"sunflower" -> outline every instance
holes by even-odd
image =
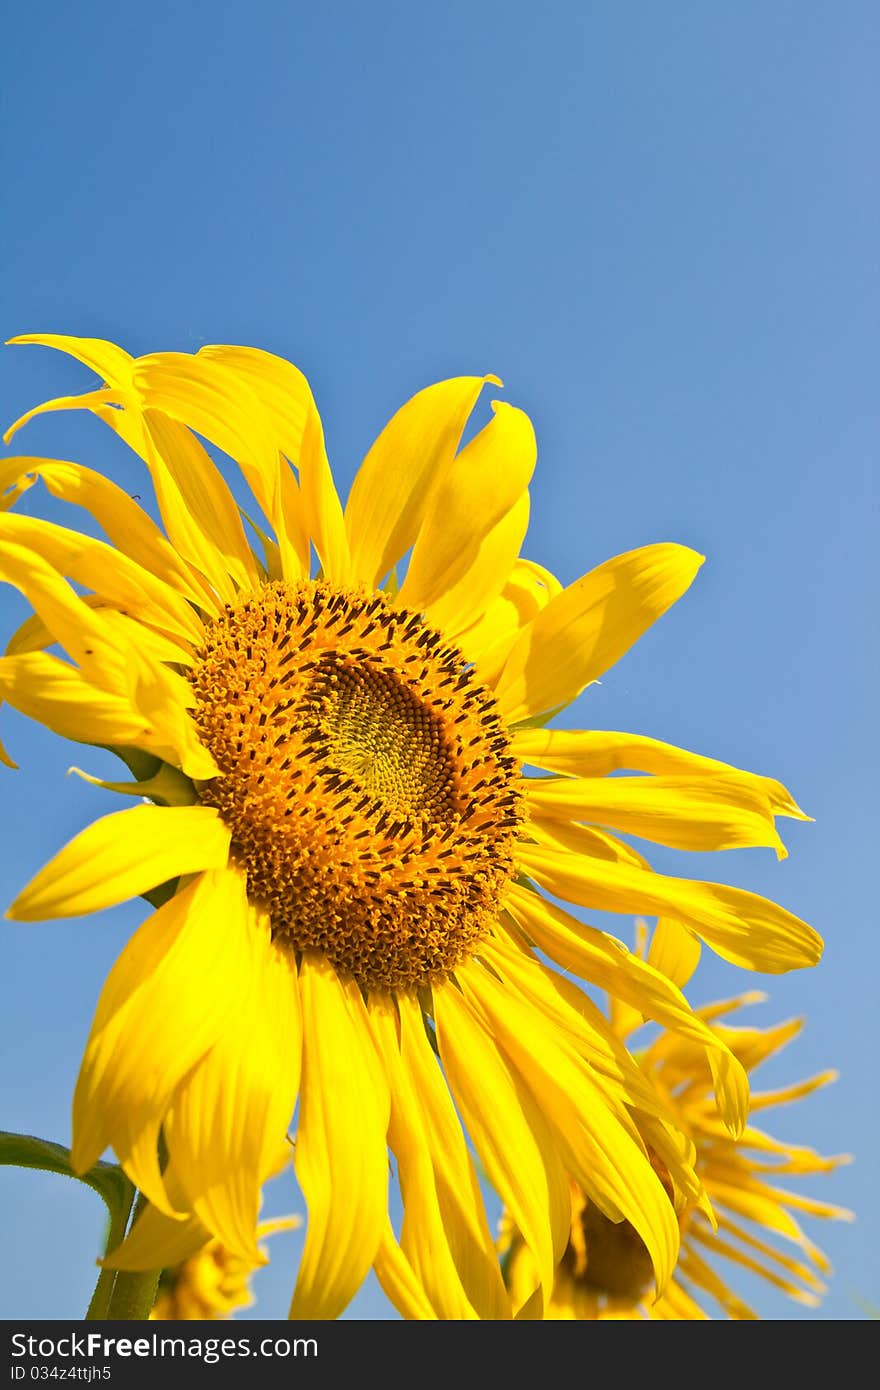
[[[176,1246],[177,1261],[161,1271],[157,1292],[150,1316],[151,1320],[221,1320],[231,1318],[238,1309],[252,1306],[255,1301],[250,1285],[255,1269],[268,1263],[268,1251],[262,1243],[257,1246],[257,1259],[246,1259],[217,1240],[193,1216],[187,1221],[172,1220],[148,1205],[138,1221],[138,1240],[154,1246],[161,1244],[170,1250]],[[277,1233],[297,1229],[302,1221],[297,1214],[260,1220],[256,1234],[259,1242]],[[290,1142],[286,1138],[278,1152],[270,1176],[278,1176],[290,1164],[292,1153]]]
[[[615,831],[687,850],[780,844],[775,818],[804,815],[780,783],[644,737],[542,727],[612,665],[691,585],[703,557],[680,545],[660,542],[610,559],[568,587],[522,556],[537,443],[526,414],[495,400],[490,421],[461,448],[463,430],[490,376],[448,379],[420,391],[392,417],[363,460],[343,511],[332,480],[319,416],[306,380],[292,364],[259,349],[225,346],[136,358],[106,341],[43,335],[13,340],[61,348],[98,373],[100,387],[29,410],[6,437],[39,412],[83,407],[101,418],[148,466],[164,530],[109,478],[74,462],[26,457],[5,460],[1,482],[9,504],[39,477],[55,497],[85,507],[108,541],[8,511],[0,519],[0,572],[33,607],[0,663],[0,696],[63,737],[118,751],[135,780],[101,784],[138,803],[99,819],[59,852],[16,898],[8,915],[29,921],[91,913],[141,894],[155,909],[123,950],[102,991],[73,1097],[73,1164],[84,1171],[109,1147],[163,1222],[140,1223],[112,1258],[120,1268],[167,1267],[175,1230],[195,1221],[241,1259],[254,1259],[260,1184],[296,1109],[296,1169],[309,1217],[290,1316],[336,1318],[371,1268],[407,1317],[504,1318],[511,1314],[470,1148],[516,1220],[548,1290],[570,1234],[569,1172],[610,1221],[631,1223],[648,1249],[657,1290],[665,1288],[678,1256],[679,1222],[650,1154],[660,1154],[678,1192],[699,1200],[689,1145],[579,981],[596,985],[705,1050],[721,1115],[734,1133],[745,1123],[749,1085],[742,1065],[662,973],[551,902],[672,915],[729,961],[767,972],[813,965],[822,953],[819,935],[785,909],[738,888],[657,874]],[[389,1222],[389,1149],[404,1203],[400,1233]],[[238,465],[250,496],[242,507],[219,470],[224,457]]]
[[[736,1139],[719,1123],[704,1054],[687,1039],[663,1031],[639,1055],[639,1065],[696,1149],[695,1167],[709,1205],[680,1207],[681,1247],[677,1267],[661,1298],[653,1301],[650,1259],[643,1243],[630,1223],[611,1224],[573,1179],[570,1184],[571,1224],[569,1240],[549,1298],[543,1299],[532,1254],[506,1213],[501,1220],[501,1240],[506,1280],[521,1316],[561,1320],[706,1320],[715,1309],[731,1320],[755,1320],[758,1316],[728,1282],[724,1270],[745,1270],[802,1305],[818,1307],[831,1269],[826,1255],[803,1231],[795,1212],[818,1218],[853,1220],[851,1211],[786,1189],[778,1180],[828,1172],[851,1160],[846,1154],[825,1158],[811,1149],[777,1139],[750,1123]],[[733,1027],[721,1021],[748,1004],[763,1002],[765,995],[753,992],[697,1010],[750,1073],[797,1037],[804,1020],[792,1019],[771,1027]],[[663,969],[671,968],[679,986],[686,983],[699,954],[674,922],[659,922],[649,956]],[[767,1111],[805,1097],[837,1078],[828,1070],[809,1079],[769,1091],[751,1093],[751,1113]],[[630,1008],[612,1006],[616,1032],[624,1041],[642,1022]],[[670,1182],[660,1159],[654,1158],[661,1179]],[[642,927],[639,944],[642,949],[646,938]]]
[[[158,1295],[150,1315],[151,1320],[221,1320],[230,1318],[237,1310],[255,1304],[249,1283],[256,1267],[253,1263],[229,1251],[217,1239],[209,1239],[206,1243],[176,1266],[163,1271],[159,1282]],[[260,1240],[278,1232],[295,1228],[300,1223],[297,1217],[280,1217],[258,1224],[257,1235]],[[268,1259],[264,1247],[258,1247],[264,1263]]]

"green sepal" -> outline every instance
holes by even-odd
[[[575,701],[569,700],[553,708],[516,722],[511,727],[513,732],[523,729],[543,728],[571,705]]]
[[[99,745],[104,747],[123,761],[138,781],[146,780],[156,775],[161,765],[162,760],[157,756],[133,747],[121,746]]]

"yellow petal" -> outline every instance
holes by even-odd
[[[653,933],[647,958],[649,964],[680,988],[684,987],[692,976],[699,961],[701,950],[700,941],[680,923],[669,917],[660,917],[657,922]]]
[[[499,595],[488,606],[480,619],[457,637],[457,643],[467,658],[476,663],[482,683],[493,687],[520,632],[562,590],[562,586],[552,573],[533,562],[521,558],[515,561]]]
[[[190,599],[198,601],[204,597],[204,590],[194,579],[188,567],[152,520],[128,494],[100,473],[73,462],[25,456],[13,461],[34,478],[41,477],[53,496],[82,507],[94,517],[115,547],[141,567]]]
[[[510,1305],[500,1277],[495,1241],[490,1231],[477,1176],[450,1092],[426,1034],[424,1017],[418,1001],[402,993],[397,997],[400,1022],[400,1046],[403,1065],[417,1093],[447,1237],[461,1281],[471,1302],[481,1319],[498,1320],[510,1317]]]
[[[237,373],[221,362],[181,353],[161,353],[139,358],[134,367],[134,386],[145,407],[157,410],[202,435],[238,463],[256,499],[273,528],[280,548],[285,577],[297,580],[309,574],[309,540],[302,517],[296,480],[288,464],[283,459],[257,397]]]
[[[406,1320],[437,1320],[437,1316],[408,1260],[396,1240],[389,1221],[386,1226],[374,1264],[374,1270],[380,1285],[393,1305]]]
[[[61,575],[93,592],[108,604],[162,631],[199,645],[203,639],[202,622],[186,598],[115,548],[78,532],[41,520],[6,513],[0,516],[0,542],[25,548],[41,558]]]
[[[434,486],[451,464],[469,416],[486,381],[501,385],[495,376],[455,378],[432,385],[417,393],[389,421],[367,454],[355,478],[345,511],[345,522],[349,538],[354,575],[373,588],[396,565],[416,539]]]
[[[454,984],[449,984],[434,990],[434,1005],[440,1054],[455,1102],[489,1178],[533,1253],[544,1288],[552,1288],[555,1265],[564,1253],[570,1231],[570,1202],[568,1181],[541,1109],[497,1046],[494,1039]]]
[[[157,1140],[176,1088],[230,1024],[247,974],[245,889],[241,875],[225,871],[201,875],[187,888],[173,896],[148,919],[123,949],[102,990],[74,1094],[72,1163],[79,1173],[91,1166],[109,1143],[132,1179],[164,1213],[174,1214],[158,1166]]]
[[[293,955],[273,942],[268,915],[245,903],[238,925],[247,945],[235,986],[236,1008],[212,1046],[177,1091],[167,1126],[168,1148],[193,1211],[224,1247],[245,1259],[258,1263],[257,1225],[262,1185],[277,1160],[278,1149],[290,1123],[298,1091],[302,1037],[296,968]]]
[[[692,1009],[679,989],[655,968],[627,951],[615,938],[581,923],[558,907],[515,884],[508,891],[506,909],[547,956],[563,968],[630,1004],[645,1017],[695,1042],[705,1052],[711,1068],[720,1109],[733,1134],[740,1133],[748,1115],[749,1085],[745,1070],[727,1046]]]
[[[221,602],[233,602],[239,590],[255,588],[259,582],[258,568],[246,539],[237,505],[221,474],[207,452],[184,426],[155,410],[145,410],[139,415],[130,407],[124,411],[110,410],[98,412],[147,463],[154,483],[159,510],[172,546],[194,570],[204,575]]]
[[[616,770],[636,771],[664,776],[701,777],[730,776],[741,780],[768,798],[774,814],[808,820],[784,786],[779,782],[641,735],[600,730],[563,730],[522,728],[513,732],[512,749],[515,756],[525,764],[580,777],[604,777]]]
[[[333,582],[343,584],[350,579],[351,563],[342,510],[326,454],[321,420],[306,378],[293,364],[266,351],[249,347],[225,346],[208,346],[201,349],[197,356],[219,361],[233,368],[241,379],[247,382],[267,412],[281,452],[298,469],[302,510],[305,524],[321,562],[323,575]]]
[[[303,1077],[294,1165],[308,1206],[308,1225],[290,1318],[335,1319],[353,1297],[377,1255],[386,1225],[388,1193],[387,1133],[390,1111],[389,1086],[377,1054],[360,992],[352,981],[342,980],[319,953],[305,952],[300,966],[303,1013]]]
[[[518,847],[518,857],[525,871],[552,894],[593,909],[645,915],[671,916],[683,923],[724,959],[748,969],[777,973],[816,964],[822,955],[822,939],[809,925],[771,901],[741,889],[718,884],[667,877],[628,865],[568,855],[523,844]]]
[[[706,1292],[712,1297],[731,1320],[757,1320],[757,1314],[725,1285],[723,1281],[706,1262],[698,1257],[694,1242],[690,1241],[683,1245],[678,1272],[679,1276],[698,1289]]]
[[[21,495],[29,489],[36,480],[36,474],[25,467],[29,460],[13,457],[0,461],[0,512],[5,511],[12,507]]]
[[[777,832],[767,794],[734,777],[629,777],[523,778],[520,785],[529,806],[546,818],[596,823],[670,847],[702,852],[743,847],[772,846],[781,860],[788,854]]]
[[[631,846],[592,826],[544,819],[532,814],[529,819],[527,827],[528,838],[548,848],[566,851],[577,856],[583,855],[640,866],[650,870],[649,862]]]
[[[809,1281],[814,1287],[805,1290],[797,1283],[778,1274],[769,1262],[755,1259],[731,1243],[709,1232],[705,1232],[695,1227],[693,1238],[717,1256],[721,1256],[757,1275],[795,1300],[811,1307],[818,1307],[820,1300],[818,1296],[824,1289],[824,1285],[813,1279]]]
[[[630,1220],[650,1253],[660,1293],[672,1274],[678,1252],[679,1230],[674,1210],[643,1148],[619,1122],[593,1081],[588,1065],[532,1009],[475,962],[455,972],[467,995],[475,999],[493,1025],[502,1047],[548,1118],[568,1171],[610,1220]]]
[[[126,698],[103,691],[89,684],[76,669],[58,658],[41,652],[30,652],[0,659],[0,696],[23,714],[35,720],[62,737],[83,743],[107,746],[137,746],[144,733],[144,718]]]
[[[524,412],[502,402],[493,402],[494,419],[469,442],[438,477],[414,546],[400,598],[402,604],[426,612],[441,601],[450,589],[460,584],[477,559],[481,548],[492,532],[520,500],[528,487],[536,461],[536,445],[533,427]],[[516,549],[505,555],[497,576],[497,594],[518,554],[519,536]],[[470,613],[461,605],[462,627],[479,615],[478,610]]]
[[[99,1262],[104,1266],[113,1269],[129,1271],[141,1271],[172,1268],[184,1262],[211,1239],[211,1234],[196,1216],[169,1216],[148,1202],[122,1242]],[[175,1209],[182,1209],[186,1199],[180,1184],[169,1167],[163,1175],[169,1198]]]
[[[518,1005],[536,1018],[537,1024],[559,1043],[575,1051],[580,1063],[586,1064],[590,1081],[596,1088],[596,1101],[639,1149],[648,1145],[667,1167],[676,1187],[689,1201],[705,1205],[705,1193],[695,1173],[696,1146],[677,1128],[678,1121],[651,1078],[639,1067],[615,1033],[604,1014],[572,979],[542,964],[514,933],[499,933],[481,944],[480,960],[518,1001]],[[639,1119],[637,1127],[631,1116],[637,1111]]]
[[[32,921],[87,914],[126,900],[184,874],[226,867],[231,834],[213,808],[198,806],[161,808],[145,804],[116,812],[99,819],[69,842],[31,881],[7,911],[7,916],[17,920]]]
[[[530,509],[529,492],[523,492],[510,510],[484,537],[471,563],[458,580],[447,589],[437,601],[428,605],[425,612],[427,621],[457,642],[463,628],[468,627],[494,603],[503,588],[527,531]]]
[[[53,334],[27,334],[14,337],[8,340],[8,344],[31,344],[45,346],[65,352],[90,368],[108,382],[123,377],[134,359],[125,350],[108,341],[92,338]]]
[[[751,1109],[752,1113],[799,1099],[838,1079],[837,1070],[830,1069],[797,1083],[770,1091],[762,1091],[753,1093]]]
[[[137,745],[173,749],[173,759],[189,777],[207,778],[217,774],[213,757],[201,743],[185,707],[195,701],[188,682],[150,655],[149,643],[138,642],[135,626],[126,632],[122,624],[109,619],[91,603],[84,601],[42,556],[25,546],[0,542],[0,574],[25,594],[50,632],[78,664],[89,683],[125,700],[140,714],[144,722]],[[11,519],[0,517],[0,536],[3,521]]]
[[[501,711],[509,724],[537,715],[572,701],[588,684],[600,678],[689,587],[705,557],[676,544],[657,544],[614,557],[565,589],[520,634],[504,666],[495,688]]]
[[[234,502],[211,458],[178,422],[148,416],[134,387],[135,360],[112,345],[92,341],[83,354],[81,340],[57,339],[52,345],[64,347],[103,375],[112,389],[53,400],[25,414],[7,433],[7,437],[33,417],[48,410],[72,408],[93,410],[146,461],[153,477],[159,509],[174,547],[195,568],[188,581],[199,589],[201,606],[212,609],[212,592],[227,602],[233,598],[237,587],[250,587],[258,581],[255,564],[247,545]],[[206,576],[212,588],[205,588],[201,576]]]
[[[3,438],[7,445],[18,431],[34,419],[44,414],[73,409],[96,410],[120,404],[125,394],[111,389],[100,389],[75,396],[69,395],[54,398],[41,403],[22,414],[4,433]]]
[[[393,1001],[381,997],[370,1002],[369,1017],[390,1085],[391,1109],[388,1142],[397,1159],[397,1171],[403,1206],[403,1217],[400,1242],[401,1249],[438,1317],[447,1320],[475,1319],[477,1315],[463,1287],[451,1250],[440,1206],[431,1153],[422,1117],[420,1100],[414,1077],[410,1076],[402,1061],[397,1019]]]
[[[0,577],[18,588],[36,610],[55,640],[62,645],[90,682],[116,694],[127,686],[125,659],[118,642],[98,613],[83,601],[50,564],[24,546],[0,541]]]

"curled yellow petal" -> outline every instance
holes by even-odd
[[[736,778],[712,777],[632,777],[524,778],[521,786],[530,807],[546,818],[597,823],[674,848],[703,852],[743,847],[767,846],[775,849],[780,860],[788,855],[775,827],[769,800],[764,792]]]
[[[512,735],[513,753],[525,764],[584,778],[603,778],[617,770],[635,771],[664,776],[737,778],[767,797],[774,814],[801,819],[809,819],[780,782],[642,735],[601,730],[575,730],[532,728],[519,728]]]
[[[517,852],[524,869],[550,892],[583,906],[614,912],[672,916],[687,926],[725,960],[745,968],[774,973],[815,965],[821,957],[823,944],[820,936],[806,923],[773,902],[746,891],[725,885],[668,877],[625,864],[584,857],[578,859],[550,850],[522,844]]]

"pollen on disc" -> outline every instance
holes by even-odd
[[[519,770],[491,694],[479,684],[459,651],[412,612],[395,606],[383,595],[315,582],[267,584],[210,623],[190,679],[195,693],[194,719],[221,772],[200,788],[202,801],[217,808],[231,830],[234,854],[247,871],[249,895],[269,911],[275,937],[297,951],[316,948],[368,990],[416,988],[446,974],[475,948],[497,914],[505,887],[514,873],[513,846],[523,813],[515,781]]]

